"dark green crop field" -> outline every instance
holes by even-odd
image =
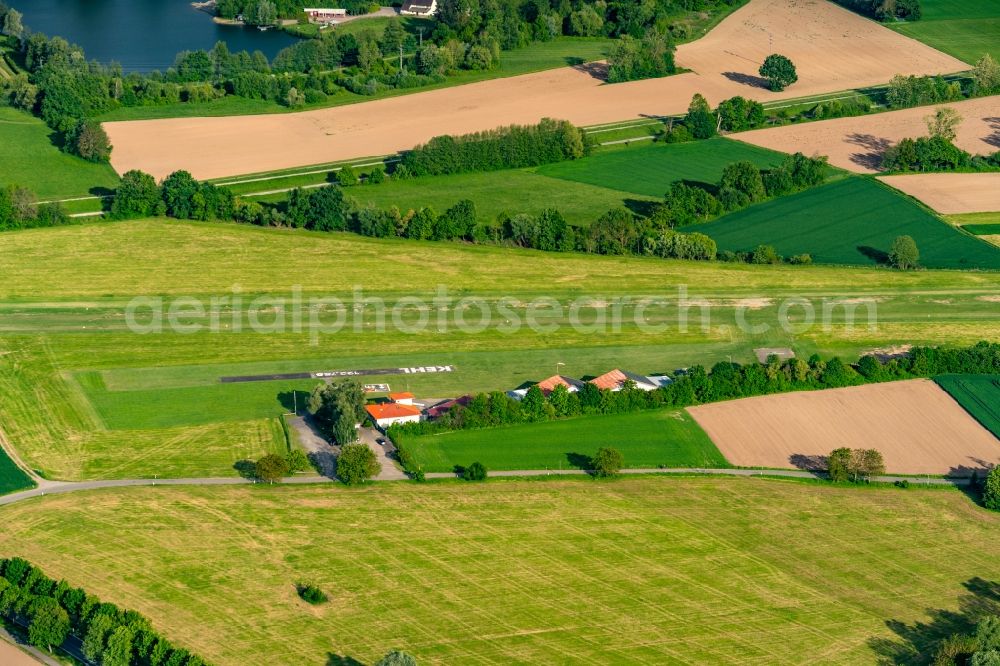
[[[1000,250],[985,242],[965,234],[940,220],[921,206],[872,179],[856,177],[842,180],[745,209],[691,229],[707,234],[716,240],[720,250],[747,251],[761,244],[773,245],[784,256],[809,253],[815,262],[841,264],[873,264],[884,263],[893,240],[900,235],[911,235],[919,246],[921,267],[933,268],[970,269],[1000,269]]]
[[[937,377],[935,381],[957,401],[961,404],[964,409],[985,427],[1000,438],[1000,375],[985,376],[977,375],[948,375]]]
[[[994,0],[921,0],[923,15],[920,21],[891,23],[889,27],[905,35],[920,41],[973,65],[983,54],[988,53],[1000,61],[1000,4]]]
[[[684,180],[715,184],[719,179],[725,166],[735,161],[748,160],[762,168],[780,164],[785,156],[780,153],[723,138],[679,144],[651,144],[627,149],[601,152],[582,159],[542,166],[536,171],[544,175],[652,197],[663,197],[673,181]]]
[[[14,463],[1,448],[0,451],[0,495],[1,495],[32,487],[35,485],[28,476],[19,468]]]

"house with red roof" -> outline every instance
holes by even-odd
[[[632,381],[638,389],[646,391],[651,391],[656,389],[663,385],[665,379],[667,384],[670,381],[666,378],[659,378],[649,377],[618,369],[615,369],[589,381],[599,388],[616,392],[622,390],[627,382]]]
[[[421,421],[421,410],[411,404],[404,404],[393,402],[366,405],[365,409],[374,423],[381,429],[385,429],[393,425],[407,423],[415,423]]]

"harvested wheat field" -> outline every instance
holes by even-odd
[[[105,127],[115,148],[111,161],[119,174],[137,167],[160,178],[182,167],[201,180],[397,152],[443,134],[461,134],[509,124],[533,123],[545,117],[565,119],[582,126],[652,115],[684,113],[693,94],[700,91],[712,104],[735,95],[772,100],[883,83],[898,73],[933,74],[967,70],[967,64],[865,19],[830,2],[819,0],[752,0],[701,39],[678,49],[677,63],[693,72],[660,79],[605,85],[598,68],[582,66],[472,84],[340,107],[290,114],[209,118],[186,118],[105,123]],[[756,73],[765,55],[775,50],[790,56],[798,68],[800,82],[779,95],[764,89]]]
[[[732,465],[747,467],[783,468],[824,466],[821,457],[840,447],[877,449],[883,454],[888,472],[912,474],[961,474],[1000,463],[1000,441],[970,416],[957,402],[930,380],[910,380],[845,388],[757,397],[692,407],[689,411]]]
[[[1000,173],[940,173],[887,176],[879,178],[885,183],[919,200],[941,214],[956,214],[1000,211]]]
[[[867,116],[842,118],[738,133],[729,136],[754,145],[789,153],[799,152],[829,156],[831,164],[858,173],[876,173],[881,163],[883,152],[903,138],[913,138],[927,135],[926,118],[940,107],[951,107],[960,113],[963,119],[958,129],[956,145],[974,154],[990,154],[1000,149],[1000,95],[933,106],[913,108]]]

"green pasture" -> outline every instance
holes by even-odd
[[[719,179],[725,166],[735,161],[748,160],[762,168],[771,167],[781,163],[786,156],[780,153],[723,138],[677,144],[644,144],[626,149],[603,152],[577,160],[546,165],[538,168],[537,172],[546,176],[653,197],[662,198],[673,181],[686,180],[714,185]]]
[[[7,436],[30,466],[58,479],[234,475],[233,462],[285,446],[274,417],[290,408],[291,391],[297,391],[300,410],[312,379],[221,385],[221,376],[440,365],[454,365],[454,372],[369,378],[427,399],[452,397],[470,391],[508,389],[561,372],[577,377],[600,374],[618,366],[647,374],[724,360],[750,361],[756,347],[789,346],[804,358],[815,352],[854,360],[865,350],[896,344],[965,343],[1000,337],[1000,312],[988,298],[996,293],[995,274],[930,270],[911,272],[830,266],[764,266],[550,253],[461,244],[369,239],[353,235],[157,219],[144,221],[102,222],[0,234],[0,415]],[[277,321],[273,301],[253,302],[257,297],[335,297],[350,304],[358,287],[358,298],[383,297],[390,313],[379,327],[377,307],[369,302],[334,332],[340,308],[316,309],[319,329],[269,328],[257,334],[248,327],[252,315],[264,323]],[[137,333],[125,326],[133,296],[161,299],[164,313],[176,296],[195,297],[207,307],[203,315],[180,316],[179,323],[203,326],[217,322],[215,329]],[[785,330],[777,320],[781,302],[790,297],[807,298],[819,313],[832,304],[831,318],[804,328],[798,311],[791,312],[794,328]],[[482,332],[457,329],[458,298],[479,297],[494,318]],[[397,311],[404,328],[393,327],[391,309],[403,295],[430,301],[442,291],[452,299],[425,328],[415,326],[426,312],[413,303]],[[858,307],[853,321],[844,301],[874,298],[877,313]],[[146,301],[132,313],[140,325],[151,315]],[[499,326],[515,319],[522,325],[509,330]],[[530,306],[537,328],[526,326]],[[500,318],[499,302],[510,307]],[[681,296],[694,303],[681,309]]]
[[[1000,375],[987,376],[971,375],[946,375],[935,378],[936,382],[954,398],[971,415],[985,427],[1000,438]]]
[[[420,467],[429,472],[444,472],[479,461],[490,470],[551,469],[587,469],[591,458],[601,446],[612,446],[623,453],[626,468],[684,467],[727,467],[728,463],[708,437],[685,411],[654,410],[622,415],[580,417],[571,419],[488,429],[456,431],[432,435],[400,437],[400,443],[406,445]]]
[[[490,70],[474,71],[464,70],[440,83],[413,89],[392,89],[370,96],[360,95],[343,90],[333,95],[325,102],[291,109],[274,101],[254,100],[231,96],[208,102],[122,108],[113,110],[101,116],[101,121],[120,121],[178,117],[220,116],[271,113],[281,113],[345,105],[488,80],[532,73],[605,58],[611,40],[603,38],[562,37],[548,42],[536,42],[520,49],[502,52],[500,68]]]
[[[1000,4],[990,0],[922,0],[921,4],[923,15],[919,21],[890,23],[886,25],[897,31],[956,57],[972,65],[984,54],[988,53],[1000,61]]]
[[[92,163],[61,151],[52,141],[52,131],[38,118],[6,106],[0,106],[0,185],[17,185],[29,188],[42,200],[86,195],[90,193],[110,190],[116,187],[118,178],[110,165]]]
[[[976,507],[960,491],[851,487],[761,479],[648,477],[602,482],[589,479],[513,480],[482,483],[377,484],[356,490],[324,486],[148,487],[51,496],[1,509],[0,553],[28,558],[53,577],[148,616],[159,632],[220,666],[242,666],[250,653],[258,663],[303,666],[375,662],[391,648],[405,649],[421,663],[783,663],[914,663],[948,632],[966,630],[972,621],[965,613],[995,601],[992,590],[1000,576],[1000,516]],[[296,597],[294,583],[306,580],[318,585],[331,599],[313,608]]]
[[[396,206],[403,211],[431,206],[440,214],[461,199],[470,199],[475,203],[478,217],[482,222],[493,223],[503,212],[512,215],[520,213],[538,214],[547,208],[556,208],[572,225],[587,226],[606,211],[616,206],[629,205],[640,210],[654,200],[644,195],[630,195],[619,190],[601,186],[563,180],[529,170],[510,170],[498,172],[436,176],[399,181],[388,181],[379,185],[353,187],[345,189],[345,194],[353,198],[361,205],[370,204],[383,208]]]
[[[920,253],[920,265],[930,268],[1000,269],[1000,250],[943,222],[922,206],[872,179],[853,177],[754,206],[691,229],[707,234],[717,241],[720,250],[747,251],[761,244],[773,245],[784,256],[807,253],[818,263],[853,264],[884,264],[893,239],[904,234],[914,237]]]

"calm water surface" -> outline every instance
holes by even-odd
[[[8,4],[23,12],[25,25],[34,31],[64,38],[83,47],[88,57],[106,63],[113,61],[120,62],[126,71],[164,70],[172,64],[177,53],[184,50],[209,49],[218,41],[226,41],[231,51],[261,50],[270,60],[278,51],[298,41],[293,36],[272,29],[266,32],[234,26],[216,25],[207,13],[194,9],[188,0],[7,0]]]

